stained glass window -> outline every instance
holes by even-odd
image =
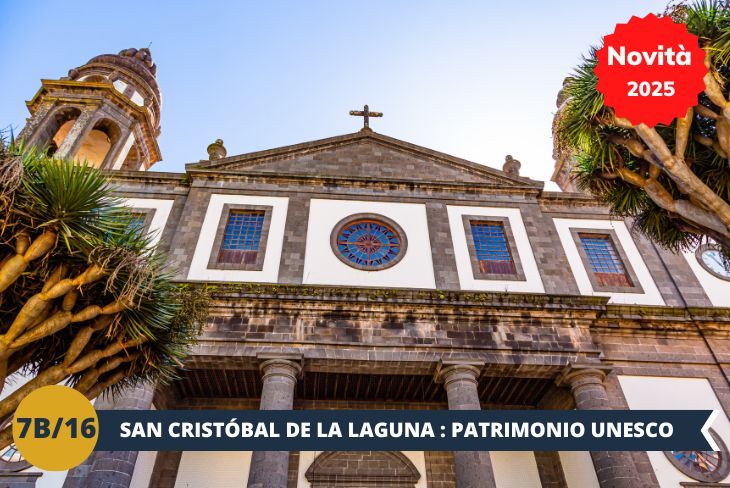
[[[719,451],[665,451],[664,453],[672,464],[680,471],[686,475],[696,480],[706,482],[719,482],[725,479],[730,473],[730,466],[727,462],[727,448],[725,444],[718,434],[713,429],[709,429],[709,432],[719,448]]]
[[[670,451],[675,460],[689,471],[699,473],[703,475],[708,475],[718,470],[722,461],[720,452],[712,451]]]
[[[587,234],[578,234],[587,258],[590,269],[598,282],[602,286],[621,286],[628,287],[632,286],[631,282],[626,272],[623,264],[609,235]]]
[[[503,224],[498,222],[485,222],[473,221],[470,223],[472,237],[474,244],[474,251],[479,264],[480,272],[488,274],[516,274],[515,264],[510,253]]]
[[[336,249],[343,261],[360,269],[375,270],[393,266],[401,256],[402,250],[402,238],[394,227],[380,220],[363,218],[350,221],[340,229],[336,237]]]
[[[218,263],[245,264],[254,264],[257,258],[262,234],[265,212],[261,211],[232,210],[229,214],[218,258]]]

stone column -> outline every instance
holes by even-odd
[[[38,142],[40,133],[41,135],[45,131],[37,129],[47,124],[47,118],[49,113],[54,106],[54,102],[49,101],[45,101],[38,107],[32,117],[26,119],[26,124],[19,134],[15,136],[19,140],[23,140],[27,147],[35,146]],[[52,138],[54,134],[49,135]]]
[[[610,410],[611,406],[606,389],[603,382],[609,368],[603,365],[580,365],[572,364],[567,367],[558,380],[558,385],[566,385],[570,387],[575,402],[576,410]],[[630,452],[614,451],[592,451],[590,453],[601,488],[643,488]]]
[[[158,451],[150,480],[149,486],[144,488],[174,488],[182,456],[182,451]]]
[[[134,139],[132,135],[132,128],[120,126],[119,128],[120,132],[118,140],[111,146],[103,162],[101,163],[100,168],[107,169],[120,169],[130,150],[134,142]]]
[[[88,107],[83,110],[74,123],[58,149],[54,155],[57,158],[73,158],[81,146],[86,136],[93,128],[97,120],[96,111],[96,107]]]
[[[301,362],[293,358],[282,357],[266,359],[260,364],[263,382],[260,406],[260,410],[291,410],[293,406],[294,391],[297,379],[301,372]],[[248,481],[248,488],[287,488],[289,455],[289,451],[253,451]]]
[[[470,363],[454,363],[452,364],[442,364],[437,374],[437,381],[442,381],[447,393],[449,410],[480,410],[481,408],[477,387],[478,379],[481,372],[481,365]],[[457,488],[496,488],[489,451],[454,451],[454,459]]]
[[[66,488],[82,487],[87,488],[129,488],[137,459],[138,451],[97,451],[92,454],[87,462],[70,471],[62,487]],[[121,392],[116,399],[106,396],[97,398],[95,405],[96,410],[109,410],[113,409],[126,410],[147,410],[151,408],[154,392],[154,387],[146,383]]]

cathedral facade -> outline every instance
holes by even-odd
[[[161,98],[150,51],[133,49],[96,57],[59,80],[43,80],[41,89],[28,104],[31,115],[22,135],[28,143],[48,147],[59,156],[87,160],[109,173],[117,192],[169,256],[179,281],[209,288],[212,298],[211,315],[178,380],[167,386],[139,388],[115,400],[97,399],[97,408],[180,409],[712,409],[721,411],[711,428],[720,452],[389,452],[98,452],[51,485],[47,474],[5,458],[0,478],[10,486],[177,488],[187,487],[336,488],[377,487],[420,488],[555,488],[724,487],[730,472],[730,378],[730,315],[730,274],[711,245],[679,255],[657,247],[586,194],[545,191],[543,183],[519,175],[519,162],[508,156],[501,171],[374,132],[367,125],[359,132],[231,157],[220,139],[208,147],[208,159],[186,165],[184,173],[156,173]]]

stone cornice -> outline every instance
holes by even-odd
[[[242,300],[262,300],[299,303],[303,301],[318,302],[350,303],[360,306],[364,304],[383,305],[411,305],[447,307],[498,307],[502,309],[528,309],[552,313],[570,311],[586,312],[593,316],[603,311],[607,297],[485,292],[449,291],[422,289],[370,288],[334,286],[268,284],[250,283],[196,283],[184,282],[188,285],[206,287],[215,303],[228,304]]]
[[[153,198],[168,197],[172,198],[181,197],[185,197],[189,195],[190,189],[184,176],[172,173],[163,173],[141,172],[141,176],[136,175],[132,178],[125,177],[128,175],[118,173],[132,173],[127,171],[122,172],[117,170],[102,170],[109,178],[116,196],[124,198]]]
[[[303,301],[309,303],[312,310],[324,311],[336,308],[339,312],[370,310],[376,314],[386,306],[395,314],[400,309],[405,312],[417,307],[426,315],[436,313],[459,316],[499,312],[507,323],[525,310],[536,316],[562,318],[576,325],[582,324],[604,334],[683,334],[700,332],[713,336],[730,337],[730,314],[727,308],[691,308],[619,305],[607,305],[607,297],[589,296],[452,291],[417,289],[390,289],[334,286],[243,283],[185,283],[189,286],[206,287],[211,296],[211,309],[229,310],[255,308],[262,304],[282,310],[301,309]]]
[[[441,190],[445,192],[463,192],[471,194],[496,194],[511,195],[518,194],[536,198],[535,202],[540,204],[545,212],[557,212],[558,208],[547,208],[548,205],[564,205],[568,210],[573,207],[588,207],[605,208],[595,198],[579,193],[567,193],[544,191],[531,186],[505,186],[495,183],[480,183],[439,180],[381,179],[375,177],[368,177],[309,175],[290,173],[269,173],[249,171],[229,171],[214,169],[188,168],[186,173],[143,171],[123,171],[119,170],[108,172],[113,180],[126,181],[143,181],[147,183],[174,183],[196,187],[206,187],[205,181],[227,181],[236,183],[281,185],[282,184],[294,184],[303,186],[313,186],[312,190],[316,192],[319,186],[331,187],[334,183],[344,188],[384,188],[390,190]],[[605,215],[593,216],[607,219],[611,214],[606,210]]]
[[[693,308],[623,305],[608,305],[598,319],[591,324],[592,331],[605,335],[629,335],[651,337],[685,336],[689,334],[700,334],[717,338],[730,338],[730,311],[726,308]]]
[[[376,177],[346,177],[296,174],[292,173],[273,173],[209,170],[201,170],[193,169],[186,173],[126,171],[115,170],[109,173],[113,180],[133,182],[137,181],[158,183],[177,182],[193,187],[204,188],[206,181],[224,181],[249,184],[270,184],[274,185],[293,184],[312,187],[312,191],[317,191],[319,187],[330,187],[337,185],[343,188],[379,188],[392,190],[441,190],[445,192],[462,192],[472,194],[495,194],[512,195],[517,194],[533,197],[539,197],[541,190],[528,186],[502,186],[490,183],[461,183],[450,181],[436,181],[400,179],[380,179]]]
[[[569,201],[579,203],[591,204],[599,206],[604,206],[596,198],[590,195],[582,193],[550,191],[542,191],[542,198],[548,201],[552,200]]]
[[[144,171],[110,170],[101,170],[110,178],[112,182],[136,182],[141,181],[146,183],[173,184],[184,186],[188,186],[188,176],[184,173]]]
[[[293,183],[301,185],[319,185],[328,186],[335,184],[342,186],[359,188],[376,187],[392,190],[397,189],[441,189],[449,191],[463,191],[476,194],[484,193],[524,194],[538,196],[542,190],[531,185],[519,185],[509,186],[498,183],[455,182],[451,180],[422,180],[367,177],[320,175],[310,175],[278,172],[270,173],[247,171],[226,171],[215,169],[194,169],[188,168],[187,173],[193,182],[200,180],[230,181],[252,183]]]
[[[717,307],[690,307],[686,308],[682,307],[627,305],[615,305],[611,304],[606,306],[606,311],[602,317],[605,320],[620,319],[629,319],[637,321],[691,322],[713,322],[724,323],[730,325],[730,309]]]
[[[309,285],[293,285],[266,283],[241,283],[219,282],[204,283],[184,282],[189,285],[206,287],[212,295],[221,298],[260,297],[286,299],[286,298],[345,301],[374,302],[451,303],[460,305],[469,304],[479,305],[490,304],[531,304],[542,307],[575,308],[604,308],[608,298],[599,296],[553,295],[538,293],[517,293],[454,291],[423,289],[385,288],[374,288],[339,286]]]

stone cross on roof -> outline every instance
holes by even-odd
[[[369,130],[369,117],[382,117],[384,113],[380,112],[373,112],[369,111],[368,105],[364,105],[364,109],[361,111],[357,111],[353,110],[349,112],[350,115],[355,116],[360,116],[364,117],[364,123],[363,130]]]

